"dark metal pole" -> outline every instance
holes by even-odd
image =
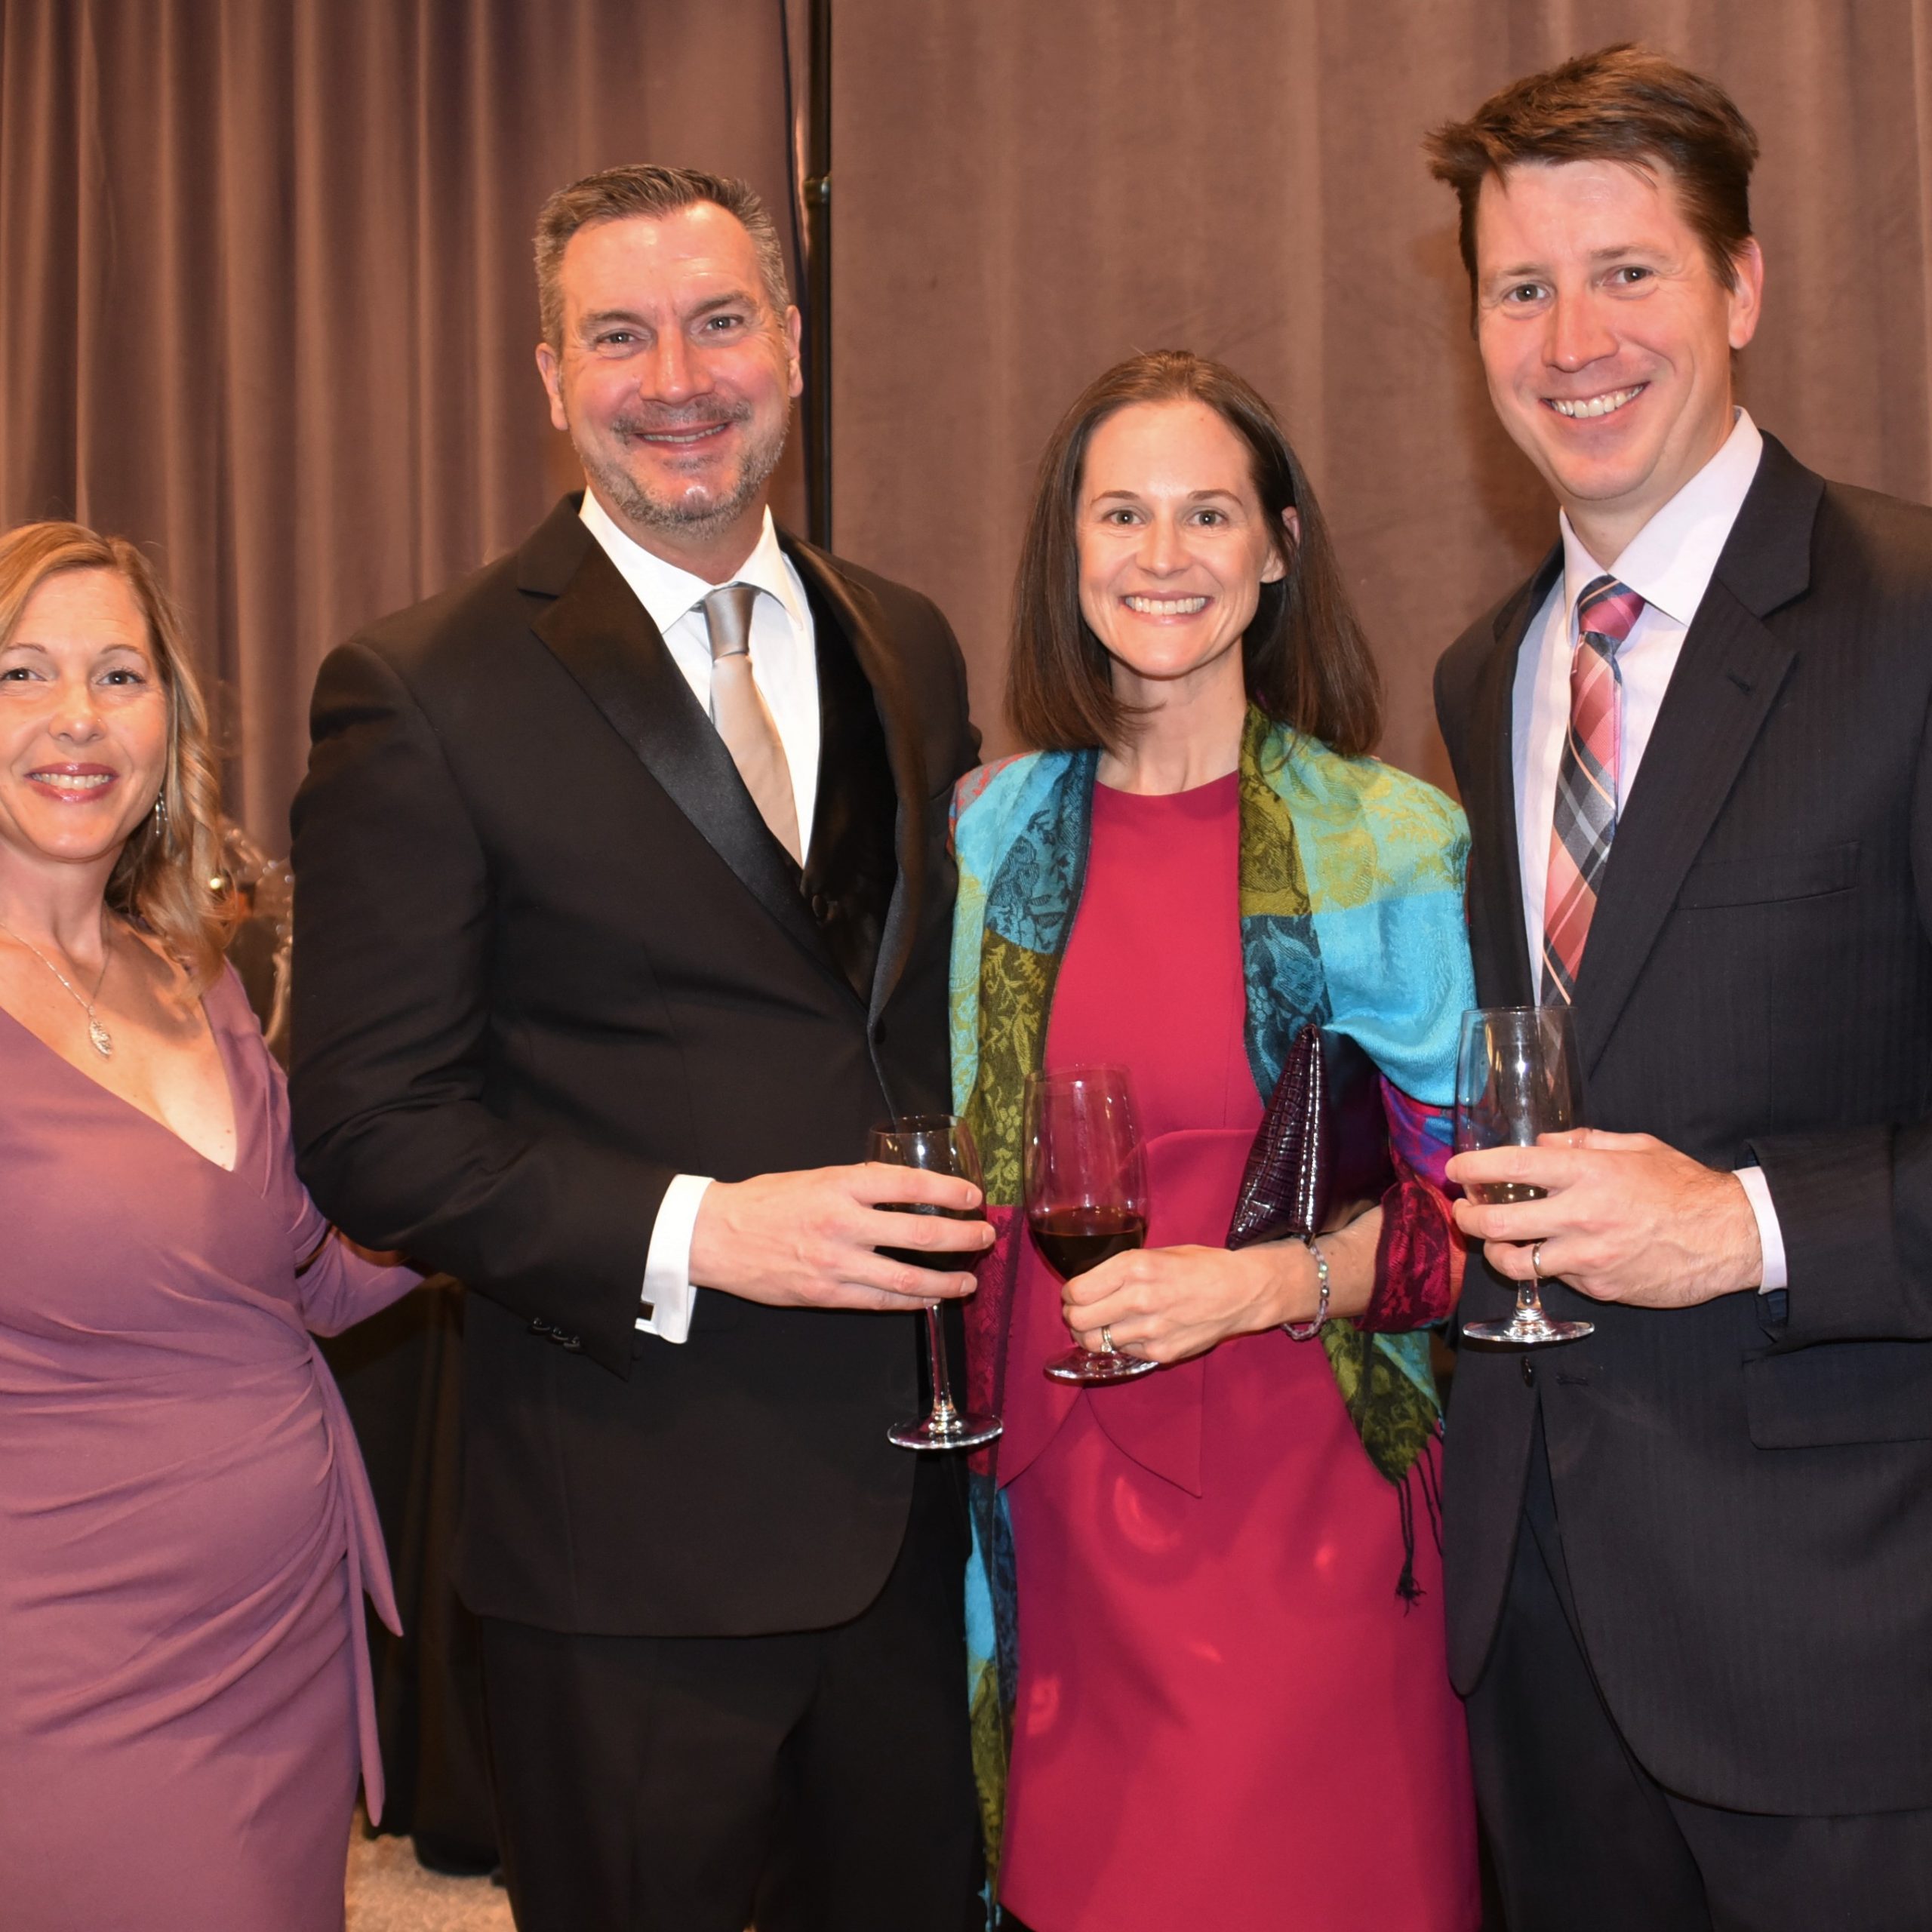
[[[807,168],[804,185],[805,281],[804,313],[804,389],[803,403],[809,527],[812,542],[829,549],[832,539],[831,254],[831,0],[811,0],[810,14]]]

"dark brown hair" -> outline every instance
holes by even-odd
[[[1346,592],[1313,489],[1272,410],[1254,388],[1226,366],[1179,349],[1143,352],[1109,369],[1082,392],[1054,431],[1041,459],[1018,570],[1006,697],[1009,720],[1024,741],[1041,749],[1118,749],[1133,735],[1137,714],[1113,692],[1108,654],[1084,620],[1079,602],[1078,506],[1086,451],[1096,428],[1118,411],[1138,405],[1195,401],[1214,411],[1244,445],[1269,531],[1288,568],[1282,580],[1261,585],[1259,604],[1241,644],[1246,686],[1251,701],[1266,715],[1352,756],[1371,750],[1380,732],[1380,688],[1375,664]],[[1281,518],[1291,507],[1300,517],[1300,542],[1292,542]]]
[[[219,781],[208,715],[178,616],[148,559],[129,541],[68,522],[45,521],[19,526],[0,537],[0,648],[12,640],[32,594],[50,579],[61,574],[101,571],[125,580],[145,620],[158,678],[168,702],[168,746],[158,814],[150,810],[128,837],[105,889],[109,908],[153,936],[186,972],[196,992],[204,991],[217,976],[238,909],[223,861]]]
[[[782,318],[789,305],[783,248],[777,228],[761,197],[743,180],[688,168],[636,164],[614,168],[585,177],[552,194],[540,211],[534,244],[543,338],[553,349],[561,346],[562,300],[559,281],[561,260],[572,235],[587,226],[631,217],[662,218],[694,205],[712,203],[734,217],[748,232],[754,245],[768,300],[775,315]]]
[[[1491,97],[1469,119],[1435,128],[1424,143],[1434,176],[1455,189],[1460,204],[1460,249],[1474,292],[1477,276],[1475,232],[1478,202],[1483,181],[1521,163],[1611,161],[1654,174],[1661,165],[1675,183],[1683,216],[1700,239],[1714,272],[1727,290],[1736,287],[1736,254],[1752,236],[1748,185],[1760,148],[1754,131],[1724,89],[1641,45],[1626,42],[1579,56],[1549,71],[1519,79]]]

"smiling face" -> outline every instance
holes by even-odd
[[[1717,453],[1733,426],[1730,353],[1749,342],[1758,322],[1763,266],[1755,242],[1747,242],[1735,257],[1736,287],[1727,290],[1681,208],[1667,169],[1647,174],[1613,162],[1521,163],[1484,181],[1476,207],[1477,334],[1492,400],[1505,428],[1544,475],[1596,559],[1607,568],[1644,525]]]
[[[1106,418],[1092,432],[1084,456],[1077,515],[1080,605],[1086,623],[1110,656],[1114,691],[1128,704],[1157,706],[1231,685],[1237,696],[1244,690],[1240,643],[1257,607],[1261,586],[1287,574],[1281,532],[1272,531],[1255,488],[1250,451],[1238,435],[1207,404],[1191,399],[1127,406]],[[1289,543],[1299,534],[1293,511],[1284,514]]]
[[[144,615],[126,580],[113,570],[88,569],[60,572],[44,580],[28,599],[12,636],[0,650],[0,870],[9,862],[43,872],[50,866],[103,866],[110,869],[127,838],[152,808],[166,774],[171,711]]]
[[[714,204],[700,203],[662,217],[635,217],[592,223],[571,236],[558,277],[563,306],[560,346],[540,345],[537,352],[555,426],[569,433],[592,488],[610,514],[638,542],[693,567],[744,543],[728,570],[747,555],[762,520],[764,488],[784,448],[791,399],[801,392],[798,311],[774,312],[751,237],[735,217]]]

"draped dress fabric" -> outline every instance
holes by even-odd
[[[1303,1932],[1469,1932],[1478,1921],[1473,1806],[1462,1716],[1444,1670],[1439,1554],[1423,1524],[1415,1559],[1423,1599],[1407,1607],[1395,1588],[1404,1561],[1397,1495],[1362,1449],[1320,1348],[1274,1331],[1230,1340],[1203,1357],[1118,1386],[1080,1391],[1048,1381],[1038,1365],[1066,1343],[1057,1281],[1028,1243],[1022,1254],[1009,1347],[1000,1471],[1011,1513],[1020,1611],[1018,1687],[1001,1890],[1004,1903],[1037,1932],[1166,1932],[1178,1924],[1263,1926]],[[1151,1245],[1223,1244],[1246,1154],[1263,1109],[1245,1052],[1238,896],[1238,782],[1234,776],[1176,795],[1143,798],[1096,786],[1086,881],[1054,995],[1045,1064],[1119,1061],[1131,1069],[1149,1149]]]
[[[0,1013],[0,1924],[12,1932],[330,1932],[343,1924],[344,1866],[358,1767],[374,1815],[382,1799],[361,1602],[365,1588],[391,1628],[396,1621],[380,1531],[349,1420],[309,1331],[334,1332],[398,1297],[417,1278],[366,1263],[332,1238],[294,1173],[285,1089],[236,979],[226,973],[204,1002],[233,1098],[238,1140],[233,1171],[221,1169]]]

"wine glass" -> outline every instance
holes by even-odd
[[[924,1312],[932,1403],[928,1414],[890,1429],[888,1439],[897,1446],[917,1451],[971,1449],[992,1442],[1001,1435],[1004,1424],[997,1418],[960,1411],[954,1402],[950,1382],[940,1303],[928,1302]],[[983,1187],[981,1166],[970,1128],[964,1119],[949,1115],[897,1116],[888,1125],[874,1128],[869,1134],[869,1160],[954,1175]],[[882,1248],[878,1251],[903,1263],[946,1271],[970,1269],[972,1257],[960,1251]],[[884,1204],[889,1211],[967,1220],[983,1220],[983,1208],[950,1209],[932,1204]]]
[[[1044,1260],[1064,1280],[1093,1268],[1113,1255],[1144,1244],[1149,1205],[1144,1156],[1128,1071],[1118,1065],[1080,1065],[1029,1075],[1026,1089],[1025,1194],[1029,1234]],[[1048,1361],[1044,1371],[1054,1380],[1083,1384],[1105,1384],[1133,1378],[1159,1366],[1150,1359],[1074,1347]]]
[[[1578,1124],[1580,1084],[1570,1010],[1565,1006],[1473,1009],[1463,1015],[1457,1070],[1454,1143],[1460,1151],[1510,1145],[1532,1146],[1541,1134],[1566,1131]],[[1508,1322],[1466,1324],[1463,1336],[1478,1341],[1531,1347],[1574,1340],[1594,1332],[1591,1321],[1549,1319],[1541,1304],[1537,1279],[1518,1283],[1516,1308]],[[1472,1199],[1484,1204],[1541,1198],[1547,1190],[1523,1183],[1471,1183],[1466,1189]]]

